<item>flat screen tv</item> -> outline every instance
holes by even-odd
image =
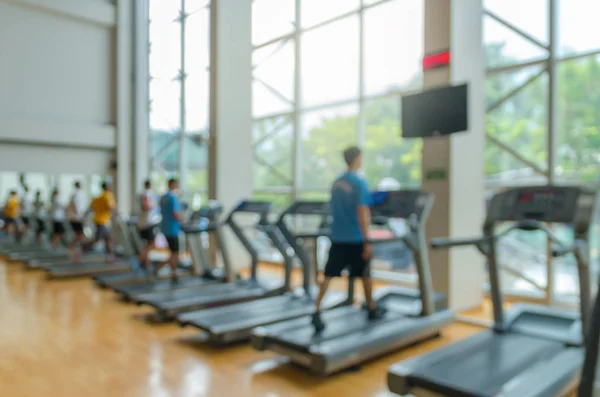
[[[403,96],[401,101],[402,111],[402,137],[407,138],[421,138],[447,135],[468,130],[468,84],[454,86],[448,86],[429,90],[416,94]]]

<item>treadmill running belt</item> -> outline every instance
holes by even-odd
[[[246,286],[234,283],[208,283],[201,278],[199,279],[194,279],[196,284],[187,285],[181,282],[174,284],[169,280],[165,280],[171,287],[171,289],[147,293],[133,295],[133,299],[140,303],[153,302],[164,302],[188,298],[208,294],[217,294],[230,293],[238,289],[244,288]],[[203,280],[203,282],[198,282],[198,280]],[[182,285],[187,288],[181,288]]]
[[[453,354],[416,371],[409,376],[410,384],[443,393],[449,393],[453,396],[470,397],[495,397],[507,383],[528,368],[535,362],[548,360],[553,356],[564,350],[564,346],[557,342],[516,334],[496,334],[490,331],[475,344],[471,345],[459,355]]]
[[[314,311],[314,303],[309,300],[287,296],[259,300],[250,303],[252,305],[241,304],[233,310],[225,310],[217,309],[206,311],[204,315],[193,318],[185,323],[194,325],[200,328],[216,334],[235,330],[252,328],[256,326],[311,313]]]
[[[278,343],[300,351],[308,351],[311,347],[316,346],[329,340],[341,337],[361,330],[375,323],[368,320],[366,311],[357,308],[352,308],[355,310],[346,311],[340,316],[330,316],[338,309],[323,313],[323,319],[326,326],[325,330],[319,334],[315,334],[314,327],[310,325],[302,327],[279,334],[276,338]],[[399,318],[404,317],[401,313],[390,311],[386,313],[385,317],[376,322],[379,323],[388,321]]]
[[[131,266],[128,260],[124,262],[119,262],[112,264],[108,264],[104,262],[100,263],[93,263],[73,265],[59,265],[47,267],[46,269],[51,275],[56,277],[74,275],[86,275],[97,272],[113,272],[128,270]]]
[[[114,291],[127,296],[136,296],[144,294],[149,294],[157,292],[164,292],[179,289],[198,286],[207,284],[210,281],[200,276],[194,276],[190,277],[185,277],[178,280],[180,281],[174,285],[170,278],[160,279],[154,282],[149,282],[140,284],[130,285],[115,286]]]
[[[196,294],[189,297],[166,301],[160,300],[146,300],[140,302],[149,304],[163,310],[169,310],[181,308],[192,307],[198,305],[207,305],[215,303],[228,302],[234,302],[249,299],[257,298],[264,295],[267,291],[258,285],[253,287],[248,287],[231,290],[225,290],[221,291],[217,290],[213,292],[202,290],[202,293],[196,292]]]

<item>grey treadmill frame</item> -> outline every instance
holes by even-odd
[[[182,294],[190,293],[190,296],[162,299],[162,293],[152,294],[145,294],[132,298],[139,305],[148,305],[154,308],[159,319],[171,319],[179,314],[207,308],[219,307],[237,303],[252,301],[281,295],[291,290],[290,278],[281,283],[263,283],[258,277],[259,254],[248,238],[235,220],[236,215],[243,214],[253,214],[259,216],[258,227],[269,224],[268,217],[272,207],[272,203],[267,201],[243,200],[230,212],[225,222],[230,228],[251,256],[250,275],[248,279],[217,285],[213,284],[205,286],[201,285],[196,287],[186,288]],[[202,294],[208,291],[216,293],[216,288],[231,288],[232,285],[249,290],[253,287],[265,289],[265,293],[259,296],[251,295],[228,300],[216,299],[210,299]],[[184,300],[191,301],[195,291],[199,294],[197,303],[189,303],[185,305],[164,307],[163,303]]]
[[[162,289],[158,291],[143,292],[129,290],[145,287],[151,287],[155,282],[147,281],[147,277],[144,277],[145,282],[129,284],[124,284],[112,285],[106,284],[106,287],[111,289],[122,297],[124,300],[138,302],[138,300],[154,293],[178,290],[193,289],[200,287],[233,280],[236,276],[232,268],[229,255],[222,233],[221,227],[222,223],[217,219],[210,219],[210,223],[206,228],[192,227],[184,227],[183,232],[185,236],[187,246],[192,258],[192,273],[184,275],[183,280],[196,279],[194,280],[204,281],[200,284],[186,285],[185,282],[171,286],[169,289]],[[223,263],[224,274],[223,277],[205,278],[208,273],[213,273],[216,267],[211,265],[202,241],[202,233],[208,233],[212,235],[219,249]]]
[[[236,312],[242,311],[246,308],[249,310],[255,306],[273,307],[274,312],[282,308],[276,305],[291,302],[295,302],[310,309],[314,308],[314,300],[312,295],[311,266],[303,247],[298,244],[298,238],[287,226],[286,219],[290,216],[304,215],[321,216],[321,226],[326,225],[326,220],[329,216],[328,203],[320,201],[296,201],[281,214],[275,223],[269,225],[265,225],[263,230],[284,258],[285,280],[285,285],[291,285],[291,277],[293,269],[293,257],[288,254],[288,245],[292,248],[300,261],[303,277],[302,295],[290,292],[279,296],[255,300],[197,312],[189,312],[178,316],[178,323],[182,326],[192,325],[208,333],[208,342],[220,344],[234,342],[250,338],[251,332],[256,326],[241,325],[227,327],[226,321],[216,325],[217,332],[209,325],[204,326],[198,321],[203,317],[226,315],[235,316]],[[271,312],[262,316],[269,318],[257,326],[262,326],[289,320],[306,315],[306,313],[292,315],[283,319],[279,318],[275,319]],[[329,299],[324,302],[324,307],[329,308],[352,304],[352,296],[348,295],[346,299]],[[327,232],[321,228],[312,238],[317,238],[322,235]],[[315,210],[315,206],[322,207]]]
[[[510,336],[513,330],[518,335],[532,336],[552,341],[563,345],[564,349],[554,356],[543,361],[537,360],[516,378],[510,379],[506,388],[501,391],[498,397],[558,397],[576,385],[583,360],[583,345],[586,339],[586,332],[590,313],[589,242],[592,220],[596,219],[599,207],[599,195],[590,189],[571,187],[560,187],[578,192],[577,209],[573,215],[573,223],[575,243],[569,250],[564,247],[554,252],[555,256],[573,252],[578,262],[580,291],[580,324],[575,313],[557,311],[547,307],[531,305],[517,305],[506,313],[503,308],[503,300],[497,256],[496,243],[500,236],[517,227],[544,230],[553,241],[558,241],[549,228],[536,221],[524,221],[508,229],[500,235],[495,234],[497,223],[507,221],[498,217],[504,197],[523,188],[510,189],[497,194],[492,199],[483,227],[483,237],[464,240],[446,246],[459,246],[474,245],[487,257],[494,321],[492,329],[483,332],[492,332]],[[417,396],[461,396],[465,394],[454,391],[439,392],[430,388],[414,387],[409,379],[413,372],[425,369],[431,364],[447,359],[455,363],[465,362],[460,354],[467,347],[478,342],[483,333],[474,336],[428,353],[395,364],[388,369],[387,381],[390,391],[397,394],[413,394]],[[545,330],[517,323],[520,316],[528,313],[573,320],[573,325],[566,334],[559,335]],[[549,379],[548,373],[557,374],[553,379]],[[528,376],[530,381],[524,381]]]
[[[105,261],[92,262],[79,264],[78,263],[55,265],[47,265],[42,267],[46,272],[47,278],[52,279],[74,278],[92,276],[98,274],[106,274],[124,272],[129,270],[133,267],[131,263],[135,255],[135,249],[130,238],[128,228],[125,221],[117,214],[112,217],[113,233],[117,230],[118,239],[114,241],[114,245],[121,245],[123,248],[122,258],[119,258],[116,263],[110,264]],[[84,270],[87,267],[95,267],[96,263],[98,265],[96,269]],[[79,267],[80,271],[77,271]]]
[[[416,195],[415,200],[425,200],[414,207],[422,206],[420,217],[408,216],[410,232],[404,236],[384,241],[401,240],[415,253],[415,265],[419,268],[419,292],[416,298],[422,302],[418,307],[395,308],[396,318],[366,325],[349,333],[337,336],[323,343],[334,345],[323,349],[319,346],[310,346],[304,351],[294,348],[279,339],[278,335],[304,327],[312,327],[309,316],[268,326],[255,328],[252,335],[252,344],[256,349],[273,351],[286,355],[295,363],[310,370],[315,375],[327,375],[396,350],[439,335],[441,329],[452,321],[454,316],[450,310],[445,309],[446,305],[434,296],[426,247],[425,228],[434,200],[433,195],[419,190],[404,190],[403,193],[412,193]],[[350,306],[322,313],[327,324],[328,317],[364,316],[360,309]],[[394,295],[408,296],[407,289],[388,287],[376,290],[373,297],[378,300]],[[381,213],[380,216],[391,218],[399,216],[393,213]],[[436,312],[440,306],[445,308]],[[342,339],[345,343],[336,343]],[[346,339],[357,339],[350,342]]]

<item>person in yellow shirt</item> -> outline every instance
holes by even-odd
[[[13,190],[14,191],[10,191],[9,196],[5,204],[4,211],[4,232],[10,235],[17,235],[17,220],[20,215],[20,204],[17,192]]]
[[[116,201],[110,184],[105,182],[101,184],[102,190],[102,194],[94,198],[91,203],[89,211],[94,213],[93,221],[96,229],[94,239],[85,245],[86,249],[89,249],[102,240],[104,242],[105,250],[108,262],[114,262],[115,258],[111,249],[111,237],[109,229],[109,226],[111,219],[116,207]]]

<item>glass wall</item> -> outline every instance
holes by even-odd
[[[524,184],[565,183],[580,183],[597,187],[599,180],[600,158],[596,155],[600,140],[599,85],[600,79],[600,36],[590,34],[589,27],[594,25],[594,17],[600,10],[600,3],[593,0],[533,0],[525,2],[514,0],[485,0],[484,25],[484,43],[487,59],[486,103],[487,107],[487,142],[485,171],[490,192],[509,186]],[[516,232],[502,243],[502,253],[505,286],[515,294],[533,296],[549,301],[574,299],[578,292],[576,267],[572,258],[549,261],[547,241],[543,234]],[[557,226],[556,232],[567,241],[572,238],[572,231]],[[595,247],[592,253],[593,267],[597,270],[598,253]]]
[[[210,2],[206,0],[150,0],[149,36],[150,40],[150,142],[149,153],[151,161],[151,178],[157,191],[164,191],[168,177],[176,176],[180,178],[185,200],[196,206],[206,199],[208,187],[207,180],[208,151],[205,143],[208,137],[209,99],[209,31]]]
[[[280,209],[296,198],[311,199],[328,199],[329,185],[344,168],[341,152],[349,145],[360,145],[364,150],[366,160],[365,172],[371,188],[418,187],[421,181],[421,142],[413,140],[404,141],[400,136],[400,95],[422,87],[421,61],[423,53],[423,0],[343,0],[253,0],[253,43],[254,189],[256,197],[273,200]]]

